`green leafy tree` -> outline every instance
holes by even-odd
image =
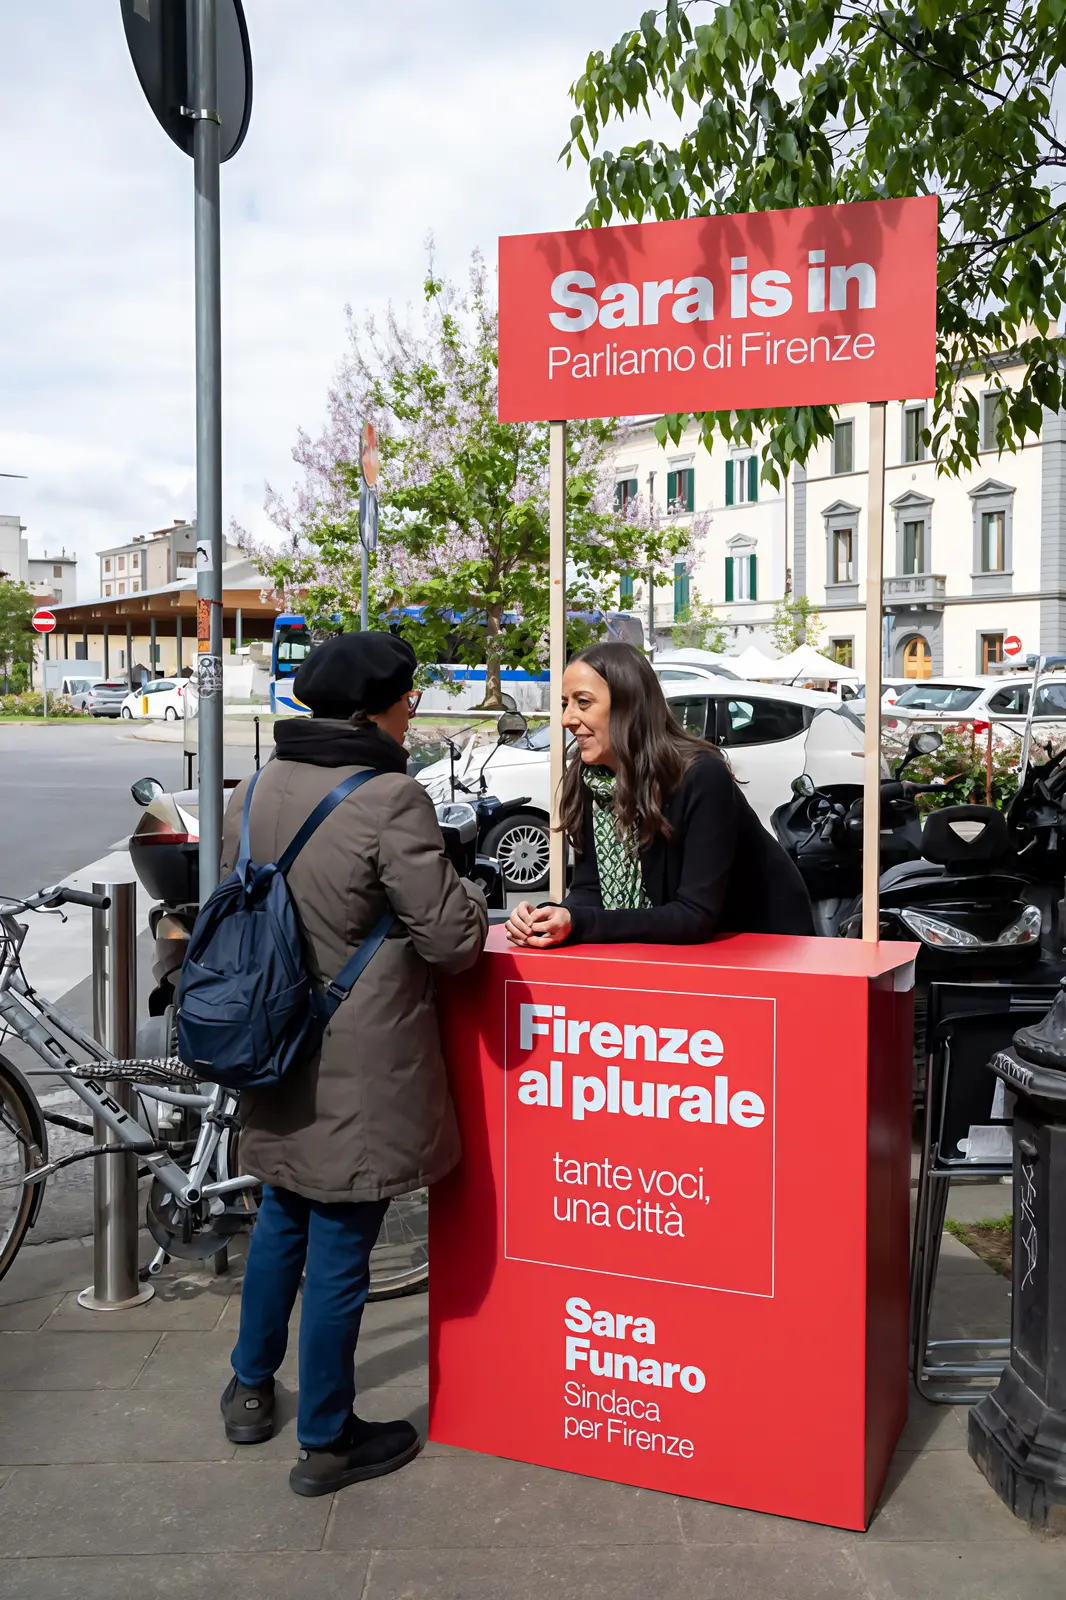
[[[823,624],[818,608],[807,596],[788,593],[775,605],[770,624],[770,637],[777,650],[786,655],[805,643],[816,649],[820,648]]]
[[[727,646],[726,629],[716,615],[713,606],[703,600],[698,591],[693,590],[689,605],[681,610],[675,619],[672,631],[672,643],[676,647],[705,649],[712,652],[725,653]]]
[[[936,393],[927,437],[942,472],[956,473],[977,461],[980,422],[976,397],[958,387],[960,372],[981,372],[1001,392],[996,428],[1000,449],[1014,449],[1040,428],[1042,406],[1058,409],[1063,399],[1062,360],[1066,343],[1052,329],[1066,296],[1066,142],[1055,125],[1066,57],[1066,0],[723,0],[669,0],[663,11],[649,10],[608,52],[594,51],[571,91],[575,109],[565,156],[587,161],[593,194],[581,220],[588,223],[744,212],[935,193],[940,201]],[[825,406],[706,414],[700,420],[708,446],[715,434],[749,444],[757,432],[769,440],[762,474],[773,481],[832,432],[832,409]],[[664,101],[683,125],[674,140],[642,139],[616,152],[600,146],[611,123]],[[1026,368],[1017,389],[1002,387],[999,357],[1014,348]],[[686,417],[664,418],[659,436],[679,438]]]
[[[0,667],[5,693],[23,691],[28,685],[33,657],[35,636],[29,624],[35,609],[34,597],[25,585],[0,576]]]
[[[302,435],[293,454],[304,470],[304,483],[288,503],[268,490],[267,511],[285,537],[282,549],[263,548],[239,531],[242,545],[272,580],[280,599],[320,620],[339,614],[347,626],[356,626],[359,609],[358,501],[360,486],[360,429],[366,420],[376,424],[380,452],[379,546],[371,561],[370,612],[376,626],[395,625],[409,639],[422,663],[486,663],[486,707],[500,707],[502,666],[541,667],[546,663],[548,615],[548,426],[497,421],[497,314],[483,262],[475,255],[465,295],[429,269],[420,321],[402,322],[391,312],[383,330],[349,320],[349,348],[329,398],[328,426],[317,441]],[[599,631],[593,616],[617,607],[620,574],[673,564],[701,531],[661,525],[641,497],[618,501],[611,449],[618,435],[613,422],[572,423],[567,450],[568,643],[579,648]]]

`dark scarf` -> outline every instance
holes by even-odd
[[[353,723],[323,718],[297,717],[276,722],[274,733],[277,759],[326,767],[359,766],[386,772],[407,772],[408,753],[405,748],[371,722]]]

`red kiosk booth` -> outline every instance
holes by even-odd
[[[437,1441],[602,1478],[848,1528],[867,1526],[906,1415],[912,946],[734,935],[701,947],[584,946],[547,952],[514,952],[496,928],[481,966],[441,995],[446,1049],[464,1142],[462,1166],[431,1195],[430,1437]]]
[[[565,762],[558,693],[565,660],[565,419],[871,400],[868,525],[864,557],[867,597],[863,940],[729,936],[697,947],[593,946],[515,952],[496,928],[481,966],[441,992],[445,1045],[464,1143],[464,1162],[431,1196],[430,1437],[438,1441],[588,1475],[852,1529],[868,1525],[908,1408],[908,1222],[914,945],[877,943],[885,400],[933,392],[937,201],[928,197],[536,235],[500,240],[500,421],[550,422],[551,783],[555,795]],[[553,835],[551,898],[563,893],[562,839]]]

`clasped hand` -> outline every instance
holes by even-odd
[[[570,932],[572,920],[570,912],[563,907],[551,905],[538,908],[527,902],[522,902],[512,912],[506,925],[506,934],[509,942],[514,945],[532,948],[547,948],[564,940]]]

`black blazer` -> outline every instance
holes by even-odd
[[[563,903],[572,915],[572,927],[567,942],[638,942],[675,944],[704,942],[716,934],[740,932],[813,935],[815,931],[809,897],[800,873],[779,842],[763,827],[723,759],[708,754],[690,765],[680,788],[662,809],[672,831],[669,840],[660,835],[640,855],[641,873],[650,908],[604,910],[595,856],[591,794],[585,790],[584,852],[576,856],[571,889]]]

